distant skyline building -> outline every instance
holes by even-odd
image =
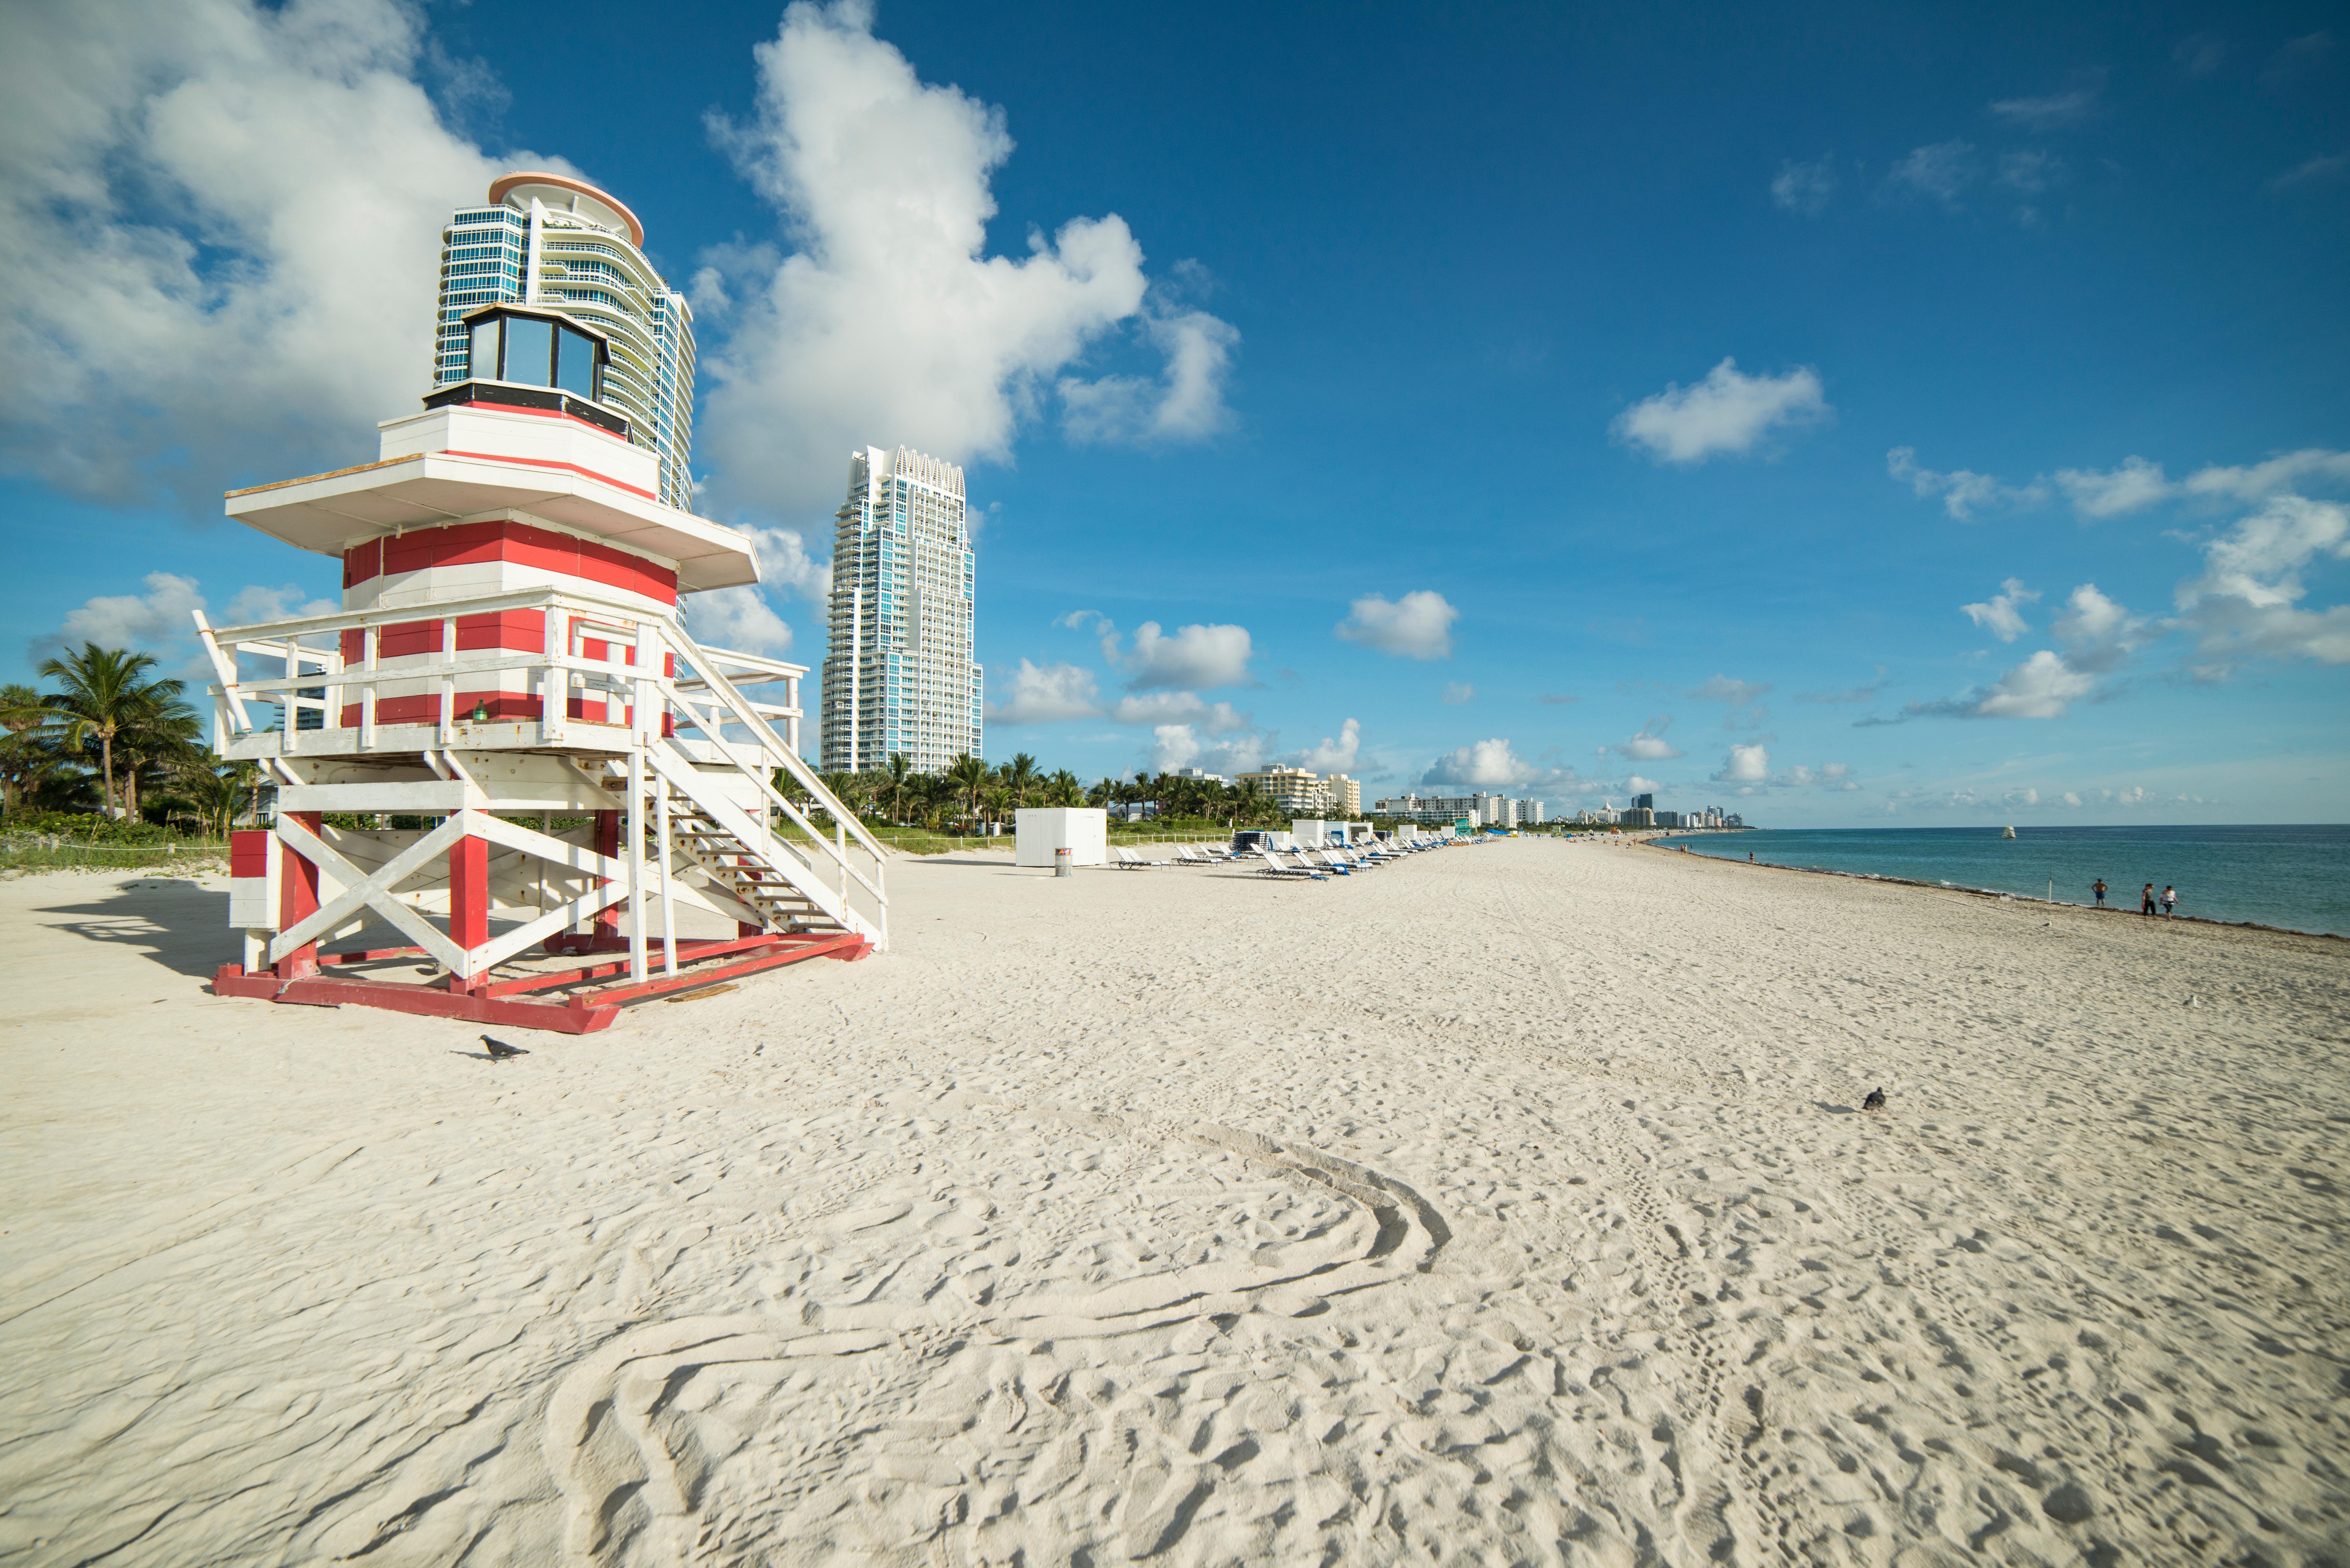
[[[1273,764],[1264,768],[1235,774],[1237,784],[1253,785],[1259,796],[1270,802],[1285,815],[1315,815],[1330,809],[1330,791],[1322,779],[1311,771],[1281,764]]]
[[[963,470],[903,447],[889,451],[870,446],[851,455],[847,500],[837,514],[821,709],[821,754],[826,770],[854,772],[887,766],[889,754],[903,752],[917,773],[941,773],[962,753],[983,757],[983,667],[974,660],[975,557],[970,541]]]
[[[658,460],[658,499],[667,506],[691,510],[690,460],[696,350],[691,307],[645,257],[643,225],[618,198],[584,182],[546,171],[516,171],[492,182],[484,205],[457,208],[443,234],[433,373],[435,388],[475,379],[496,379],[495,369],[472,366],[466,315],[488,305],[520,304],[556,312],[595,330],[608,342],[601,400],[628,418],[632,443],[651,451]]]

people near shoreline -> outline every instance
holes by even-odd
[[[2095,907],[2101,909],[2107,907],[2108,886],[2101,877],[2094,883],[2092,890],[2095,898]]]
[[[2174,913],[2178,898],[2175,887],[2171,885],[2166,885],[2160,896],[2160,913],[2166,918],[2170,918]]]
[[[2141,914],[2147,916],[2154,916],[2157,909],[2157,899],[2154,886],[2150,881],[2143,886],[2141,898]]]

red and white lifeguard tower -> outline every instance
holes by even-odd
[[[887,942],[884,850],[797,755],[801,666],[698,645],[679,618],[683,595],[757,582],[757,561],[743,535],[656,500],[656,460],[599,395],[607,345],[574,319],[525,306],[501,304],[470,316],[475,379],[435,390],[421,413],[383,423],[375,462],[228,493],[228,515],[296,547],[340,558],[342,612],[265,625],[199,630],[215,668],[215,748],[223,757],[257,759],[278,786],[275,827],[235,836],[231,923],[244,931],[244,961],[220,969],[215,992],[312,1004],[348,1003],[577,1033],[607,1027],[627,1002],[815,956],[858,959]],[[403,934],[398,945],[337,951],[325,947],[381,923]]]

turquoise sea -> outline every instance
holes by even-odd
[[[2017,825],[2015,840],[2003,839],[2001,826],[1932,829],[1759,830],[1665,839],[1717,857],[1890,877],[2048,898],[2083,905],[2092,903],[2091,885],[2101,877],[2109,886],[2108,902],[2135,915],[2144,882],[2178,887],[2180,915],[2350,935],[2350,826],[2045,826]]]

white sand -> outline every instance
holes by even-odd
[[[2343,943],[2147,922],[1606,847],[1522,841],[1430,855],[1340,884],[1295,886],[1179,869],[1071,878],[967,861],[895,867],[897,950],[861,964],[805,963],[708,1000],[639,1007],[605,1035],[517,1037],[534,1054],[493,1068],[459,1024],[207,998],[200,981],[230,950],[223,889],[56,874],[0,884],[8,972],[0,1288],[0,1559],[38,1563],[2294,1563],[2350,1552],[2345,1248],[2350,973]],[[1889,1114],[1851,1110],[1882,1083]]]

